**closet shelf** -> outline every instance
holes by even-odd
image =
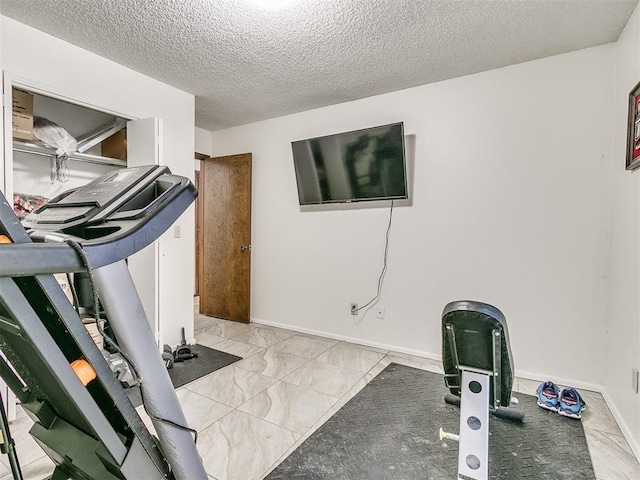
[[[100,127],[93,131],[77,139],[77,149],[78,153],[84,153],[89,149],[126,127],[128,121],[124,119],[116,119],[116,120]]]
[[[127,166],[126,160],[116,159],[89,154],[77,152],[66,156],[67,159],[96,164],[105,165],[111,165],[123,167]],[[54,150],[37,144],[17,140],[13,140],[13,151],[50,157],[58,157]]]

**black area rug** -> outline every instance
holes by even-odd
[[[200,345],[193,345],[191,348],[192,352],[197,353],[198,357],[182,362],[174,363],[173,367],[168,370],[174,388],[178,388],[201,377],[242,359],[240,357]],[[138,385],[127,389],[127,394],[133,405],[137,407],[143,403]]]
[[[459,409],[444,402],[443,397],[447,392],[441,375],[395,364],[391,364],[311,436],[266,478],[270,480],[298,479],[393,480],[456,479],[458,444],[450,440],[440,441],[438,437],[439,428],[456,433],[459,429]],[[595,479],[594,473],[581,422],[539,408],[533,396],[518,394],[519,404],[515,409],[525,411],[525,423],[519,424],[491,416],[489,449],[489,475],[491,479],[533,479],[538,480]]]

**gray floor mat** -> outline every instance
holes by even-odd
[[[287,458],[268,476],[269,480],[314,479],[377,480],[456,479],[458,444],[451,441],[438,441],[438,430],[442,426],[445,431],[458,432],[459,409],[445,403],[443,397],[447,392],[441,375],[392,363]],[[538,407],[533,396],[518,394],[520,404],[515,408],[525,412],[525,420],[522,425],[491,416],[490,431],[489,475],[491,479],[595,479],[581,421],[566,418]]]
[[[174,388],[178,388],[188,383],[237,361],[243,358],[228,353],[219,351],[202,345],[191,345],[192,352],[197,353],[198,357],[182,362],[175,363],[172,368],[168,370]],[[127,389],[127,394],[133,405],[136,407],[142,404],[142,400],[139,387],[135,386]]]

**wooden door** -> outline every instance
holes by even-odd
[[[206,159],[201,162],[202,201],[202,253],[200,295],[200,313],[210,316],[241,322],[249,323],[250,292],[251,228],[251,153]]]

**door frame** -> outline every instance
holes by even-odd
[[[194,296],[200,296],[200,287],[202,284],[202,268],[203,226],[203,202],[205,193],[202,187],[202,181],[201,170],[197,169],[194,173],[194,185],[198,191],[198,195],[195,202],[195,281]],[[211,157],[208,156],[208,155],[196,152],[195,155],[195,159],[201,162]]]
[[[212,161],[218,159],[229,159],[235,157],[248,156],[249,166],[248,189],[248,203],[247,207],[248,221],[248,239],[242,239],[248,243],[243,246],[248,248],[241,248],[240,251],[249,255],[247,270],[246,289],[246,320],[227,318],[228,320],[246,323],[251,323],[251,243],[252,219],[252,152],[239,153],[241,154],[226,155],[215,157],[208,157],[201,163],[201,173],[206,169],[207,161]],[[202,249],[202,253],[200,263],[201,277],[200,290],[201,296],[199,304],[199,313],[204,314],[202,296],[204,292],[205,276],[204,278],[205,234],[208,220],[204,214],[204,205],[207,194],[205,186],[206,174],[200,173],[200,179],[202,190],[202,213],[202,220],[201,229],[202,241],[201,245]],[[226,251],[231,252],[235,251],[241,245],[226,245]]]
[[[7,70],[2,70],[3,107],[2,130],[4,141],[3,164],[0,170],[0,190],[7,196],[7,192],[13,192],[13,143],[12,120],[12,87],[65,102],[129,120],[136,120],[149,116],[136,112],[121,110],[122,106],[106,105],[73,92],[47,85],[19,75]],[[9,203],[13,200],[8,198]]]
[[[12,204],[14,187],[14,167],[12,117],[12,88],[16,88],[39,95],[45,96],[71,104],[126,119],[130,122],[140,120],[146,120],[145,115],[133,111],[124,112],[120,107],[112,104],[99,102],[70,91],[50,86],[13,73],[3,69],[2,73],[3,115],[1,122],[4,147],[0,172],[0,189],[9,203]],[[146,312],[149,317],[150,325],[156,341],[159,345],[161,338],[161,324],[159,308],[159,264],[158,241],[151,247],[154,251],[152,263],[147,270],[143,269],[133,277],[135,285],[144,285],[153,284],[153,292],[147,292],[146,304],[153,305],[153,312]],[[156,156],[155,164],[162,164],[162,144],[161,119],[156,119],[158,125],[156,135],[153,139]],[[146,298],[140,298],[144,305]]]

